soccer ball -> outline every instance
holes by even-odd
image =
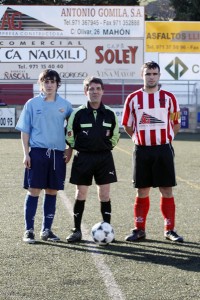
[[[99,222],[92,227],[91,234],[94,241],[96,243],[100,245],[106,245],[112,242],[114,238],[114,232],[113,228],[109,223],[105,222]]]

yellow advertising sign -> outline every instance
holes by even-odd
[[[183,53],[200,53],[200,22],[169,22],[171,21],[165,22],[155,22],[147,21],[146,24],[146,38],[145,36],[146,44],[146,52],[157,52],[178,53],[176,52]]]

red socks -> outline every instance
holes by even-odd
[[[145,231],[146,220],[150,205],[150,202],[149,197],[143,198],[136,197],[134,205],[134,222],[135,228],[144,230]]]
[[[175,224],[175,208],[174,197],[168,198],[161,197],[160,202],[160,208],[164,218],[164,230],[167,231],[174,230]]]
[[[143,198],[136,197],[134,205],[134,222],[135,228],[145,230],[146,220],[150,205],[150,202],[149,197]],[[160,207],[162,214],[164,218],[164,230],[167,231],[174,230],[175,224],[175,208],[174,197],[169,198],[161,197],[160,202]]]

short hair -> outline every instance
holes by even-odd
[[[144,68],[153,69],[159,68],[158,69],[160,73],[160,67],[156,62],[152,61],[147,61],[149,62],[145,62],[142,66],[141,70],[143,73],[144,69]]]
[[[104,90],[104,86],[103,82],[100,78],[92,76],[89,76],[85,78],[83,82],[84,88],[84,90],[88,91],[89,87],[90,84],[93,83],[100,84],[102,89],[103,90]]]
[[[57,84],[57,87],[60,87],[61,85],[61,79],[59,75],[55,70],[49,69],[45,69],[44,71],[40,73],[38,81],[40,84],[44,82],[46,80],[56,80]]]

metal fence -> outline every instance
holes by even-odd
[[[177,98],[180,105],[200,105],[200,81],[196,82],[186,81],[177,82],[171,81],[160,81],[162,88],[167,90],[175,94]],[[105,91],[104,96],[106,103],[112,105],[123,105],[127,95],[142,86],[143,82],[141,81],[108,80],[104,80],[105,87]],[[74,80],[70,80],[62,83],[62,85],[59,90],[59,94],[63,97],[68,99],[75,105],[81,104],[85,101],[85,97],[83,91],[83,85],[81,81]],[[34,85],[34,94],[37,94],[39,90],[38,85]]]
[[[200,80],[195,82],[189,81],[167,81],[161,80],[160,83],[163,89],[170,91],[175,94],[177,98],[180,105],[200,105]],[[106,103],[112,105],[123,105],[127,95],[142,86],[143,82],[134,80],[109,80],[104,80],[105,88],[104,98]],[[11,98],[13,98],[12,104],[17,104],[18,99],[26,99],[26,93],[27,95],[27,101],[30,96],[30,91],[34,97],[39,91],[39,86],[36,82],[18,81],[10,83],[7,81],[0,81],[0,102],[4,102],[7,104],[9,104]],[[71,79],[69,80],[63,81],[61,86],[59,89],[59,93],[63,98],[67,98],[74,105],[78,105],[82,104],[85,100],[85,96],[84,96],[82,80]],[[25,87],[29,85],[29,94],[27,88]],[[19,85],[22,86],[21,90]]]
[[[162,88],[172,92],[176,95],[182,111],[184,112],[182,122],[182,130],[188,132],[200,132],[200,81],[196,82],[186,81],[160,81]],[[9,108],[15,108],[15,116],[17,121],[25,102],[29,99],[38,94],[39,90],[39,85],[35,82],[30,82],[16,81],[11,84],[0,81],[0,110],[4,105]],[[105,90],[103,99],[104,103],[111,106],[115,110],[120,122],[124,102],[128,94],[143,86],[143,81],[103,80],[105,85]],[[75,108],[87,100],[84,94],[82,80],[67,80],[62,82],[62,84],[58,91],[62,97],[69,100]],[[5,131],[14,131],[14,128],[3,128],[0,125],[0,132]]]

